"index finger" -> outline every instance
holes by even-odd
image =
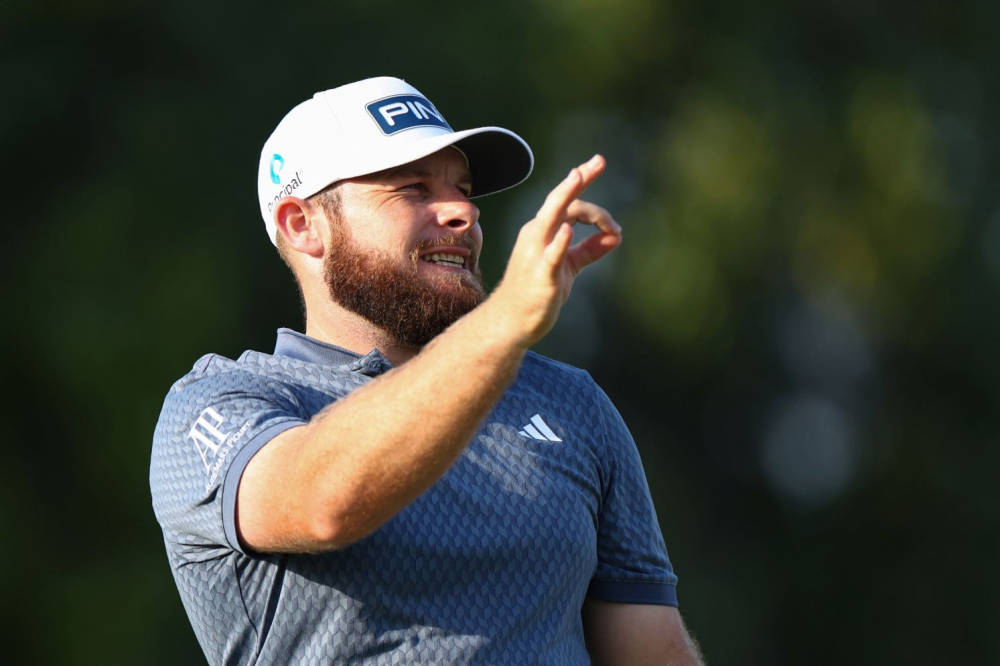
[[[581,195],[591,183],[595,181],[603,171],[606,165],[604,158],[600,155],[595,155],[591,160],[571,170],[568,176],[549,193],[540,209],[536,218],[541,224],[545,239],[551,240],[565,216],[569,205]]]

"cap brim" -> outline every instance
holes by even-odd
[[[488,127],[456,133],[452,136],[461,136],[452,145],[460,149],[467,157],[472,177],[472,197],[479,197],[509,189],[523,182],[533,170],[533,155],[527,144],[517,135],[501,128]]]
[[[392,151],[391,155],[371,155],[367,160],[359,161],[350,173],[337,175],[332,181],[321,182],[309,189],[304,188],[303,196],[309,196],[336,181],[368,175],[403,165],[422,158],[446,147],[454,146],[463,152],[467,158],[472,178],[472,197],[480,197],[510,188],[524,181],[533,170],[533,154],[526,142],[511,131],[497,127],[483,127],[452,133],[446,133],[409,143]]]

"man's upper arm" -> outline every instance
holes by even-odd
[[[320,527],[325,524],[309,511],[304,511],[296,499],[298,495],[287,487],[287,479],[300,478],[291,468],[300,457],[295,454],[303,442],[308,426],[290,428],[279,434],[258,451],[247,464],[239,484],[236,509],[236,522],[241,545],[245,548],[259,552],[316,552],[328,548]]]
[[[688,633],[677,608],[673,606],[646,604],[628,604],[609,602],[588,598],[583,605],[582,614],[584,632],[588,651],[595,666],[703,666],[704,662],[696,644]]]

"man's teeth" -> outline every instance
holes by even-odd
[[[424,260],[441,265],[462,268],[464,267],[464,259],[460,255],[439,253],[435,253],[423,257]]]

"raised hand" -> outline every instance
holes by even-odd
[[[520,231],[503,279],[491,300],[499,300],[509,315],[515,318],[526,346],[533,344],[551,330],[578,274],[587,266],[603,257],[621,243],[621,228],[605,209],[577,198],[603,173],[606,164],[602,156],[596,154],[590,161],[571,170],[568,176],[550,192],[535,218],[524,225]],[[596,226],[599,232],[572,246],[572,228],[577,222]]]

